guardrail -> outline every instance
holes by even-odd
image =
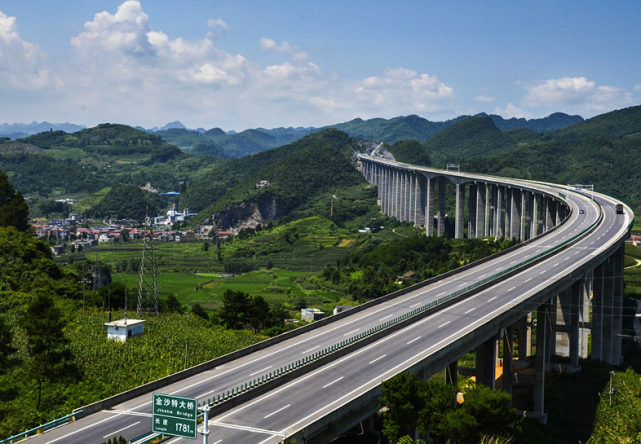
[[[602,207],[599,204],[599,217],[589,227],[567,240],[515,265],[457,291],[428,303],[397,317],[328,347],[285,366],[226,391],[205,402],[214,408],[230,400],[266,384],[270,382],[269,389],[273,389],[275,380],[293,372],[299,373],[302,368],[347,348],[358,342],[379,334],[384,330],[404,322],[411,318],[419,316],[464,294],[469,293],[517,270],[535,262],[569,245],[588,232],[594,229],[601,221],[603,217]]]
[[[16,435],[10,437],[0,441],[0,444],[9,443],[11,444],[15,441],[21,439],[25,439],[29,437],[29,435],[39,434],[63,424],[75,420],[77,416],[81,416],[83,413],[82,409],[71,414],[54,420],[47,423],[31,429]]]

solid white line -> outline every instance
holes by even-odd
[[[420,336],[416,338],[407,342],[407,346],[408,345],[420,339],[422,337]]]
[[[68,434],[63,436],[47,442],[46,444],[50,444],[61,440],[77,433],[83,431],[99,424],[106,421],[116,418],[116,417],[121,415],[121,413],[109,417],[97,422],[91,424],[87,426],[69,433]]]
[[[212,389],[214,390],[211,390],[205,393],[199,395],[194,398],[201,398],[206,396],[216,391],[216,389]],[[254,375],[249,375],[252,376]]]
[[[322,387],[323,389],[328,387],[339,381],[343,379],[345,377],[341,377],[329,383]]]
[[[352,334],[360,330],[361,329],[358,329],[354,330],[343,335],[346,336],[347,336]]]
[[[274,366],[269,366],[265,368],[249,375],[249,376],[253,376],[258,374],[269,369],[273,367]],[[306,353],[305,351],[303,354]],[[315,348],[317,348],[316,346]]]
[[[103,435],[103,439],[106,438],[111,437],[120,432],[136,425],[140,423],[140,421],[120,429],[104,436]]]
[[[473,307],[475,308],[472,308],[464,313],[465,314],[467,314],[475,310],[477,308]]]
[[[284,410],[290,406],[292,405],[290,404],[287,405],[271,413],[264,417],[265,419],[275,414],[280,412],[280,411]]]
[[[386,358],[386,354],[385,354],[381,356],[380,357],[375,359],[375,360],[369,362],[369,364],[371,364],[379,360],[384,358],[385,356]]]
[[[448,321],[438,327],[439,329],[444,326],[449,324],[451,321]]]

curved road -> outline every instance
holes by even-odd
[[[573,245],[507,279],[500,281],[483,291],[424,318],[375,342],[210,420],[211,435],[208,443],[276,443],[377,386],[382,382],[424,360],[456,341],[461,340],[497,316],[515,309],[523,310],[522,316],[535,307],[524,308],[530,297],[592,259],[600,251],[624,238],[632,216],[614,214],[614,200],[603,196],[594,196],[603,208],[603,219],[595,230]],[[569,219],[557,229],[516,250],[415,291],[214,369],[163,388],[160,392],[206,400],[308,355],[463,288],[560,244],[579,233],[598,220],[600,208],[581,194],[569,193],[567,200],[572,209]],[[33,443],[96,444],[121,434],[131,439],[151,430],[151,393],[89,416],[28,440]],[[558,195],[558,189],[528,181],[527,186],[542,189]],[[517,184],[526,182],[492,178],[496,182]],[[177,438],[166,441],[173,443],[194,442]]]

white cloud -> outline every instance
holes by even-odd
[[[532,113],[523,109],[519,108],[512,103],[508,103],[507,107],[503,109],[496,107],[493,113],[501,116],[507,119],[512,118],[521,118],[530,119],[534,117]]]
[[[261,48],[265,51],[272,51],[291,54],[290,55],[293,61],[304,61],[309,59],[308,55],[297,46],[292,46],[286,41],[284,41],[279,45],[272,39],[262,37],[260,41]]]
[[[103,122],[116,122],[153,127],[178,119],[191,126],[234,128],[323,125],[349,120],[359,115],[365,118],[415,114],[450,117],[458,105],[453,89],[434,76],[403,68],[388,68],[380,75],[363,78],[342,79],[337,73],[325,73],[302,48],[286,41],[277,42],[263,37],[257,45],[276,59],[265,64],[250,61],[242,55],[229,53],[208,37],[198,39],[174,38],[153,27],[153,20],[145,12],[139,1],[130,0],[121,4],[114,13],[108,11],[98,12],[70,42],[74,52],[73,60],[60,60],[65,67],[65,88],[59,88],[55,100],[50,99],[50,88],[39,90],[23,108],[24,120],[35,118],[33,109],[41,119],[60,119],[91,125]],[[45,57],[37,45],[22,41],[17,32],[16,19],[0,13],[0,92],[7,86],[4,96],[20,87],[41,88],[63,82],[48,69]],[[207,19],[209,30],[218,35],[230,29],[223,19]],[[3,113],[0,106],[0,118],[20,118],[15,114]],[[4,69],[5,59],[18,68]],[[278,61],[283,54],[288,59]]]
[[[8,87],[23,90],[39,90],[49,87],[62,87],[62,80],[52,71],[45,66],[45,55],[38,45],[27,42],[21,39],[17,29],[16,18],[7,16],[0,11],[0,91]]]
[[[473,100],[480,103],[490,103],[495,101],[496,99],[495,97],[486,95],[480,95],[475,97],[474,96]]]
[[[595,81],[591,81],[584,77],[566,77],[555,79],[549,79],[526,87],[527,92],[524,103],[525,107],[543,107],[573,113],[577,113],[590,116],[618,108],[628,106],[634,103],[630,93],[620,88],[604,85],[597,85]]]
[[[404,114],[425,112],[432,113],[441,113],[453,110],[456,104],[456,96],[452,88],[439,81],[437,77],[418,73],[411,70],[400,68],[395,69],[387,68],[382,77],[369,77],[359,82],[354,91],[357,99],[363,104],[368,103],[385,109],[387,116],[391,110],[397,110]]]
[[[641,92],[641,85],[639,84],[638,84],[634,86],[634,91],[637,92]]]
[[[215,38],[229,34],[229,28],[227,24],[220,18],[216,19],[212,19],[210,18],[207,22],[207,26],[213,29],[207,33],[207,37]]]

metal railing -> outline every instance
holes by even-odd
[[[16,435],[10,437],[0,441],[0,444],[8,443],[11,444],[15,441],[21,439],[25,439],[31,435],[44,433],[46,431],[68,422],[74,421],[77,417],[82,415],[83,411],[79,410],[71,414],[54,420]]]

